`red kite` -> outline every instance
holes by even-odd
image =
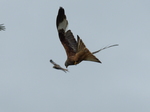
[[[65,66],[68,67],[70,65],[74,65],[78,64],[83,61],[91,61],[100,63],[102,62],[98,59],[90,52],[78,35],[77,36],[77,42],[73,35],[71,31],[71,30],[66,31],[67,25],[68,27],[68,23],[65,13],[65,11],[61,6],[60,9],[59,9],[56,21],[56,25],[58,32],[59,38],[66,51],[67,57],[67,61],[66,59]]]

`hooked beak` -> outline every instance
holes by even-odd
[[[68,67],[68,65],[64,65],[66,66],[67,69]]]

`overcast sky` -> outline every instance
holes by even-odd
[[[150,107],[150,44],[150,0],[77,0],[14,0],[0,0],[0,24],[4,24],[7,30],[3,31],[0,31],[0,112],[150,112]],[[69,66],[69,72],[67,73],[52,68],[53,65],[48,61],[52,59],[63,67],[66,59],[66,54],[64,49],[59,40],[56,28],[56,17],[60,6],[62,6],[65,10],[69,24],[68,29],[71,29],[75,37],[79,35],[90,51],[94,51],[106,46],[114,44],[119,44],[119,46],[107,49],[95,54],[102,64],[91,62],[83,62],[78,65],[73,66]]]

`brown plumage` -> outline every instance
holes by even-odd
[[[53,68],[64,71],[65,72],[69,71],[67,70],[69,69],[65,69],[61,67],[61,66],[57,64],[52,60],[49,61],[54,65]]]
[[[66,18],[65,11],[61,6],[60,9],[59,9],[56,21],[56,25],[58,32],[59,38],[66,51],[67,57],[67,61],[66,59],[65,66],[68,67],[70,65],[74,65],[78,64],[84,60],[85,61],[91,61],[101,63],[101,61],[94,56],[86,47],[82,40],[81,40],[79,36],[77,36],[77,42],[73,35],[71,31],[71,30],[66,31],[66,30],[68,23],[67,19]]]

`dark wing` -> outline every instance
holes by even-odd
[[[67,56],[71,56],[76,54],[77,50],[77,43],[71,31],[72,30],[68,30],[65,34],[64,30],[59,30],[59,38],[61,42],[64,47],[64,48],[66,51]]]
[[[68,26],[68,21],[67,21],[64,9],[61,7],[59,8],[61,9],[59,9],[56,21],[56,24],[58,32],[59,38],[66,51],[66,53],[68,57],[74,55],[75,55],[75,54],[77,50],[77,43],[71,31],[72,30],[67,30],[69,31],[65,32],[66,30],[67,24]]]
[[[66,18],[65,11],[62,7],[60,7],[58,13],[56,20],[56,24],[57,30],[64,29],[65,31],[68,25],[68,22]]]
[[[74,37],[73,32],[72,34],[71,30],[68,30],[65,34],[65,38],[68,42],[68,47],[69,45],[70,49],[72,49],[73,52],[77,52],[77,47],[78,45],[76,39]]]
[[[4,24],[0,24],[0,31],[3,30],[5,30],[5,26],[2,25]]]

